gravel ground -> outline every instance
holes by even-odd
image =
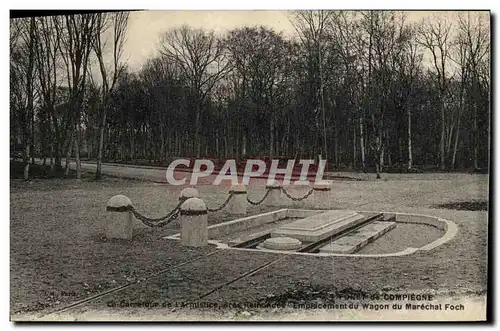
[[[138,232],[132,241],[110,240],[103,239],[103,225],[106,202],[111,196],[125,192],[133,199],[149,192],[149,186],[128,181],[114,180],[101,183],[71,180],[51,180],[49,185],[54,188],[48,193],[47,181],[36,181],[30,184],[22,182],[13,182],[11,193],[10,224],[11,234],[10,238],[11,314],[51,309],[119,285],[123,285],[174,264],[191,259],[213,250],[212,246],[201,249],[188,249],[161,238],[173,231],[169,229],[146,229]],[[171,202],[167,204],[157,204],[159,211],[153,216],[160,216],[174,207],[175,203]],[[146,205],[143,210],[154,210],[153,205]],[[152,194],[159,197],[159,191]]]
[[[445,233],[431,226],[419,224],[401,223],[397,223],[396,227],[375,240],[355,253],[358,254],[381,254],[398,252],[410,247],[418,248],[430,243],[439,238]]]
[[[164,229],[144,229],[130,242],[104,240],[102,236],[106,202],[113,195],[126,193],[138,210],[151,217],[163,216],[175,207],[180,187],[153,184],[148,182],[111,179],[102,182],[53,179],[29,182],[11,181],[10,235],[11,249],[11,314],[20,316],[32,312],[43,313],[107,289],[132,282],[158,271],[214,251],[212,246],[201,249],[187,249],[180,246],[177,241],[168,241],[161,238],[179,231],[175,224]],[[260,300],[270,295],[280,295],[302,283],[335,288],[358,288],[368,291],[379,291],[383,288],[406,290],[444,290],[448,293],[484,293],[486,285],[487,249],[487,212],[478,212],[430,209],[432,205],[469,199],[488,200],[487,176],[451,174],[413,174],[386,176],[392,179],[379,181],[335,182],[331,201],[342,208],[382,211],[387,210],[433,215],[453,220],[459,227],[459,234],[452,241],[426,254],[417,253],[406,257],[380,258],[312,258],[301,256],[288,256],[253,275],[239,280],[208,296],[206,300]],[[115,295],[133,300],[136,296],[149,297],[165,284],[181,284],[160,291],[162,300],[182,297],[193,298],[269,261],[276,255],[233,251],[228,255],[218,253],[208,262],[200,260],[166,275],[164,280],[150,287],[147,281],[139,291],[133,287]],[[201,196],[211,208],[223,202],[227,195],[226,191],[206,185],[198,187]],[[283,198],[278,208],[254,207],[249,209],[251,214],[285,207],[312,208],[310,198],[298,203]],[[263,195],[264,189],[253,188],[248,196],[255,201]],[[228,218],[221,213],[210,217],[211,225]],[[308,189],[294,191],[298,196]]]
[[[120,311],[128,304],[147,302],[159,303],[159,309],[163,303],[177,304],[197,303],[201,301],[200,297],[232,280],[261,265],[275,260],[276,256],[272,254],[264,254],[257,252],[244,254],[231,250],[222,251],[196,263],[185,265],[167,274],[156,277],[145,283],[127,289],[90,303],[86,306],[73,309],[74,314],[78,314],[90,307],[96,308],[106,306],[111,309]]]

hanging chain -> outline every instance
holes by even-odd
[[[180,205],[183,203],[179,203],[174,209],[165,216],[158,218],[150,218],[140,214],[133,206],[131,210],[136,219],[137,219],[147,226],[152,227],[162,227],[172,222],[177,219],[180,213]],[[282,186],[281,190],[287,197],[294,201],[300,201],[305,199],[309,197],[313,192],[313,187],[303,196],[298,198],[291,196]],[[215,208],[206,208],[210,212],[216,212],[221,210],[226,207],[229,202],[235,193],[231,192],[225,201],[219,207]],[[269,194],[271,190],[269,188],[261,199],[257,201],[253,201],[248,198],[246,198],[249,203],[255,206],[259,205],[264,202],[264,201]]]
[[[207,207],[207,210],[210,212],[216,212],[222,210],[228,203],[234,194],[234,193],[231,192],[227,198],[222,205],[217,208],[212,209]]]
[[[291,196],[283,187],[281,189],[284,194],[289,198],[294,201],[301,201],[309,197],[313,192],[313,188],[312,188],[303,196],[298,198],[296,197]]]
[[[261,204],[266,198],[270,192],[270,189],[268,189],[264,196],[259,200],[257,201],[253,201],[248,198],[248,195],[247,197],[247,201],[251,204],[256,206],[257,205]]]
[[[140,214],[135,208],[132,208],[131,212],[132,212],[136,219],[140,220],[141,222],[147,226],[152,227],[162,227],[170,223],[178,218],[180,210],[180,207],[181,203],[179,203],[174,209],[165,216],[164,217],[156,218],[150,218]]]

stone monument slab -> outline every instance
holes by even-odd
[[[323,239],[366,221],[366,216],[353,211],[339,210],[332,210],[302,219],[296,221],[282,226],[271,233],[271,237],[289,237],[308,242],[312,242]]]
[[[339,253],[348,254],[356,252],[365,246],[370,242],[376,239],[396,227],[396,222],[387,222],[375,221],[354,232],[340,238],[320,248],[320,253]]]

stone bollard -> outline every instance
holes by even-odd
[[[184,188],[180,193],[179,198],[178,198],[180,203],[184,202],[185,201],[190,198],[198,198],[199,196],[199,194],[197,190],[193,188],[189,187],[188,188]]]
[[[132,204],[130,199],[124,195],[116,195],[109,200],[106,209],[108,213],[106,218],[105,231],[106,238],[126,239],[128,240],[132,239],[133,233],[133,223]]]
[[[266,186],[266,190],[269,190],[269,193],[266,199],[267,199],[266,204],[270,206],[274,206],[278,205],[279,202],[281,197],[281,184],[277,182],[272,183]]]
[[[315,208],[322,209],[331,209],[331,186],[332,184],[328,182],[317,182],[319,183],[314,183],[313,188],[313,204]]]
[[[247,189],[246,185],[242,184],[237,184],[232,186],[231,187],[229,193],[233,195],[226,207],[228,213],[233,214],[243,215],[247,213],[247,204],[248,206],[247,197]]]
[[[183,202],[180,208],[181,239],[181,246],[198,247],[206,246],[208,242],[207,208],[204,202],[200,198],[190,198]]]

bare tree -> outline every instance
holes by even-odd
[[[213,31],[207,32],[200,29],[193,29],[187,26],[167,31],[162,37],[160,43],[160,50],[161,54],[181,68],[183,73],[190,83],[193,95],[194,111],[194,138],[193,150],[198,158],[201,153],[200,131],[201,127],[201,113],[204,101],[215,85],[229,69],[229,65],[225,58],[223,44],[216,36]]]
[[[473,120],[473,149],[474,169],[479,168],[478,163],[478,148],[479,142],[478,135],[478,106],[481,97],[480,92],[480,64],[486,60],[490,50],[489,43],[489,25],[485,19],[484,15],[468,12],[457,16],[458,20],[459,34],[458,38],[459,50],[461,57],[465,56],[465,59],[460,59],[460,64],[466,66],[468,71],[468,78],[470,79],[469,96],[469,107],[471,107]]]
[[[416,104],[416,91],[415,87],[418,83],[419,74],[422,69],[422,64],[423,54],[416,40],[416,31],[414,26],[406,26],[402,31],[399,41],[400,43],[400,51],[395,58],[395,69],[398,75],[397,79],[400,85],[396,90],[399,97],[395,107],[403,112],[406,110],[407,122],[407,150],[408,154],[407,165],[408,170],[412,169],[413,163],[412,138],[412,109]]]
[[[44,134],[49,136],[50,140],[50,160],[51,170],[54,170],[54,166],[61,169],[61,147],[59,143],[60,139],[60,125],[58,121],[56,112],[57,92],[60,85],[60,75],[58,75],[58,71],[60,55],[60,30],[56,27],[62,23],[61,17],[54,16],[52,17],[40,17],[36,19],[37,24],[36,28],[38,39],[36,50],[37,71],[39,82],[39,93],[41,97],[41,103],[40,118],[43,123]],[[46,148],[43,148],[43,156],[45,161],[46,152]],[[54,128],[54,136],[52,133],[52,125]],[[45,141],[45,145],[49,142]],[[54,162],[54,155],[55,157],[55,165]]]
[[[365,112],[370,121],[370,128],[368,138],[376,168],[377,178],[379,178],[384,166],[384,161],[386,150],[390,150],[388,143],[390,139],[386,116],[389,109],[390,96],[396,82],[394,78],[395,68],[395,63],[403,48],[402,42],[406,24],[404,14],[399,15],[395,12],[377,11],[362,12],[360,25],[363,29],[363,37],[360,41],[359,46],[363,55],[363,83]]]
[[[318,129],[318,133],[323,132],[322,137],[318,140],[323,142],[323,152],[326,160],[328,159],[327,142],[326,115],[324,93],[324,76],[323,69],[326,56],[325,52],[327,48],[327,27],[331,19],[334,15],[334,11],[322,10],[302,10],[293,12],[291,21],[308,56],[310,67],[309,74],[313,83],[314,94],[316,95],[316,105],[315,109],[321,109],[316,114],[316,121]],[[334,126],[334,140],[335,162],[338,162],[337,147],[337,130]],[[322,127],[320,131],[320,122]]]
[[[24,172],[23,176],[25,180],[29,180],[30,158],[30,153],[34,162],[33,138],[34,124],[34,109],[36,88],[35,84],[36,76],[36,26],[35,17],[23,19],[14,20],[11,26],[11,42],[10,55],[11,93],[10,97],[13,111],[21,132],[21,139],[23,146],[23,150]]]
[[[96,174],[96,179],[100,179],[102,175],[101,171],[102,165],[102,160],[104,144],[104,135],[108,108],[111,94],[113,93],[118,77],[124,66],[121,60],[123,52],[123,48],[126,38],[127,27],[129,12],[118,12],[120,13],[109,14],[103,13],[97,14],[96,23],[96,32],[93,37],[92,44],[92,48],[97,58],[102,81],[100,94],[102,98],[101,108],[101,120],[100,124]],[[103,52],[108,43],[108,39],[103,39],[104,36],[108,34],[110,26],[112,30],[112,64],[111,68],[107,67],[104,59]]]
[[[447,19],[440,16],[435,16],[432,20],[428,19],[423,20],[419,28],[418,42],[431,53],[436,76],[436,84],[439,91],[441,120],[440,149],[440,169],[445,170],[445,157],[446,113],[446,105],[445,101],[448,87],[449,79],[447,64],[450,55],[451,35],[451,24]]]
[[[77,171],[77,178],[81,179],[80,146],[81,116],[81,110],[85,89],[87,70],[92,43],[96,29],[97,18],[99,14],[78,14],[76,15],[65,15],[64,20],[64,26],[58,26],[61,37],[61,53],[66,69],[67,84],[69,92],[69,98],[68,102],[69,108],[67,120],[63,129],[65,133],[66,163],[65,175],[67,175],[69,170],[69,163],[72,151],[73,144],[75,148]]]
[[[277,116],[279,109],[278,105],[283,97],[283,93],[286,89],[287,81],[291,76],[288,72],[291,52],[289,43],[285,41],[282,35],[263,27],[231,30],[226,41],[229,57],[233,63],[234,69],[233,81],[241,114],[248,114],[250,118],[257,115],[268,120],[269,125],[268,138],[269,158],[276,154],[278,142],[276,131]],[[240,123],[242,144],[242,156],[245,157],[247,153],[247,140],[248,136],[256,138],[255,133],[254,123],[247,120]]]
[[[364,85],[362,67],[362,58],[364,50],[358,46],[361,44],[362,30],[359,23],[359,12],[351,11],[341,11],[332,16],[332,24],[329,30],[332,38],[336,45],[336,49],[344,67],[342,73],[345,82],[348,87],[348,105],[353,114],[352,122],[353,126],[353,165],[356,166],[357,160],[357,146],[359,146],[362,170],[366,170],[366,160],[365,127],[364,123],[365,112],[362,101],[364,90]],[[359,144],[356,143],[358,134],[359,134]]]

